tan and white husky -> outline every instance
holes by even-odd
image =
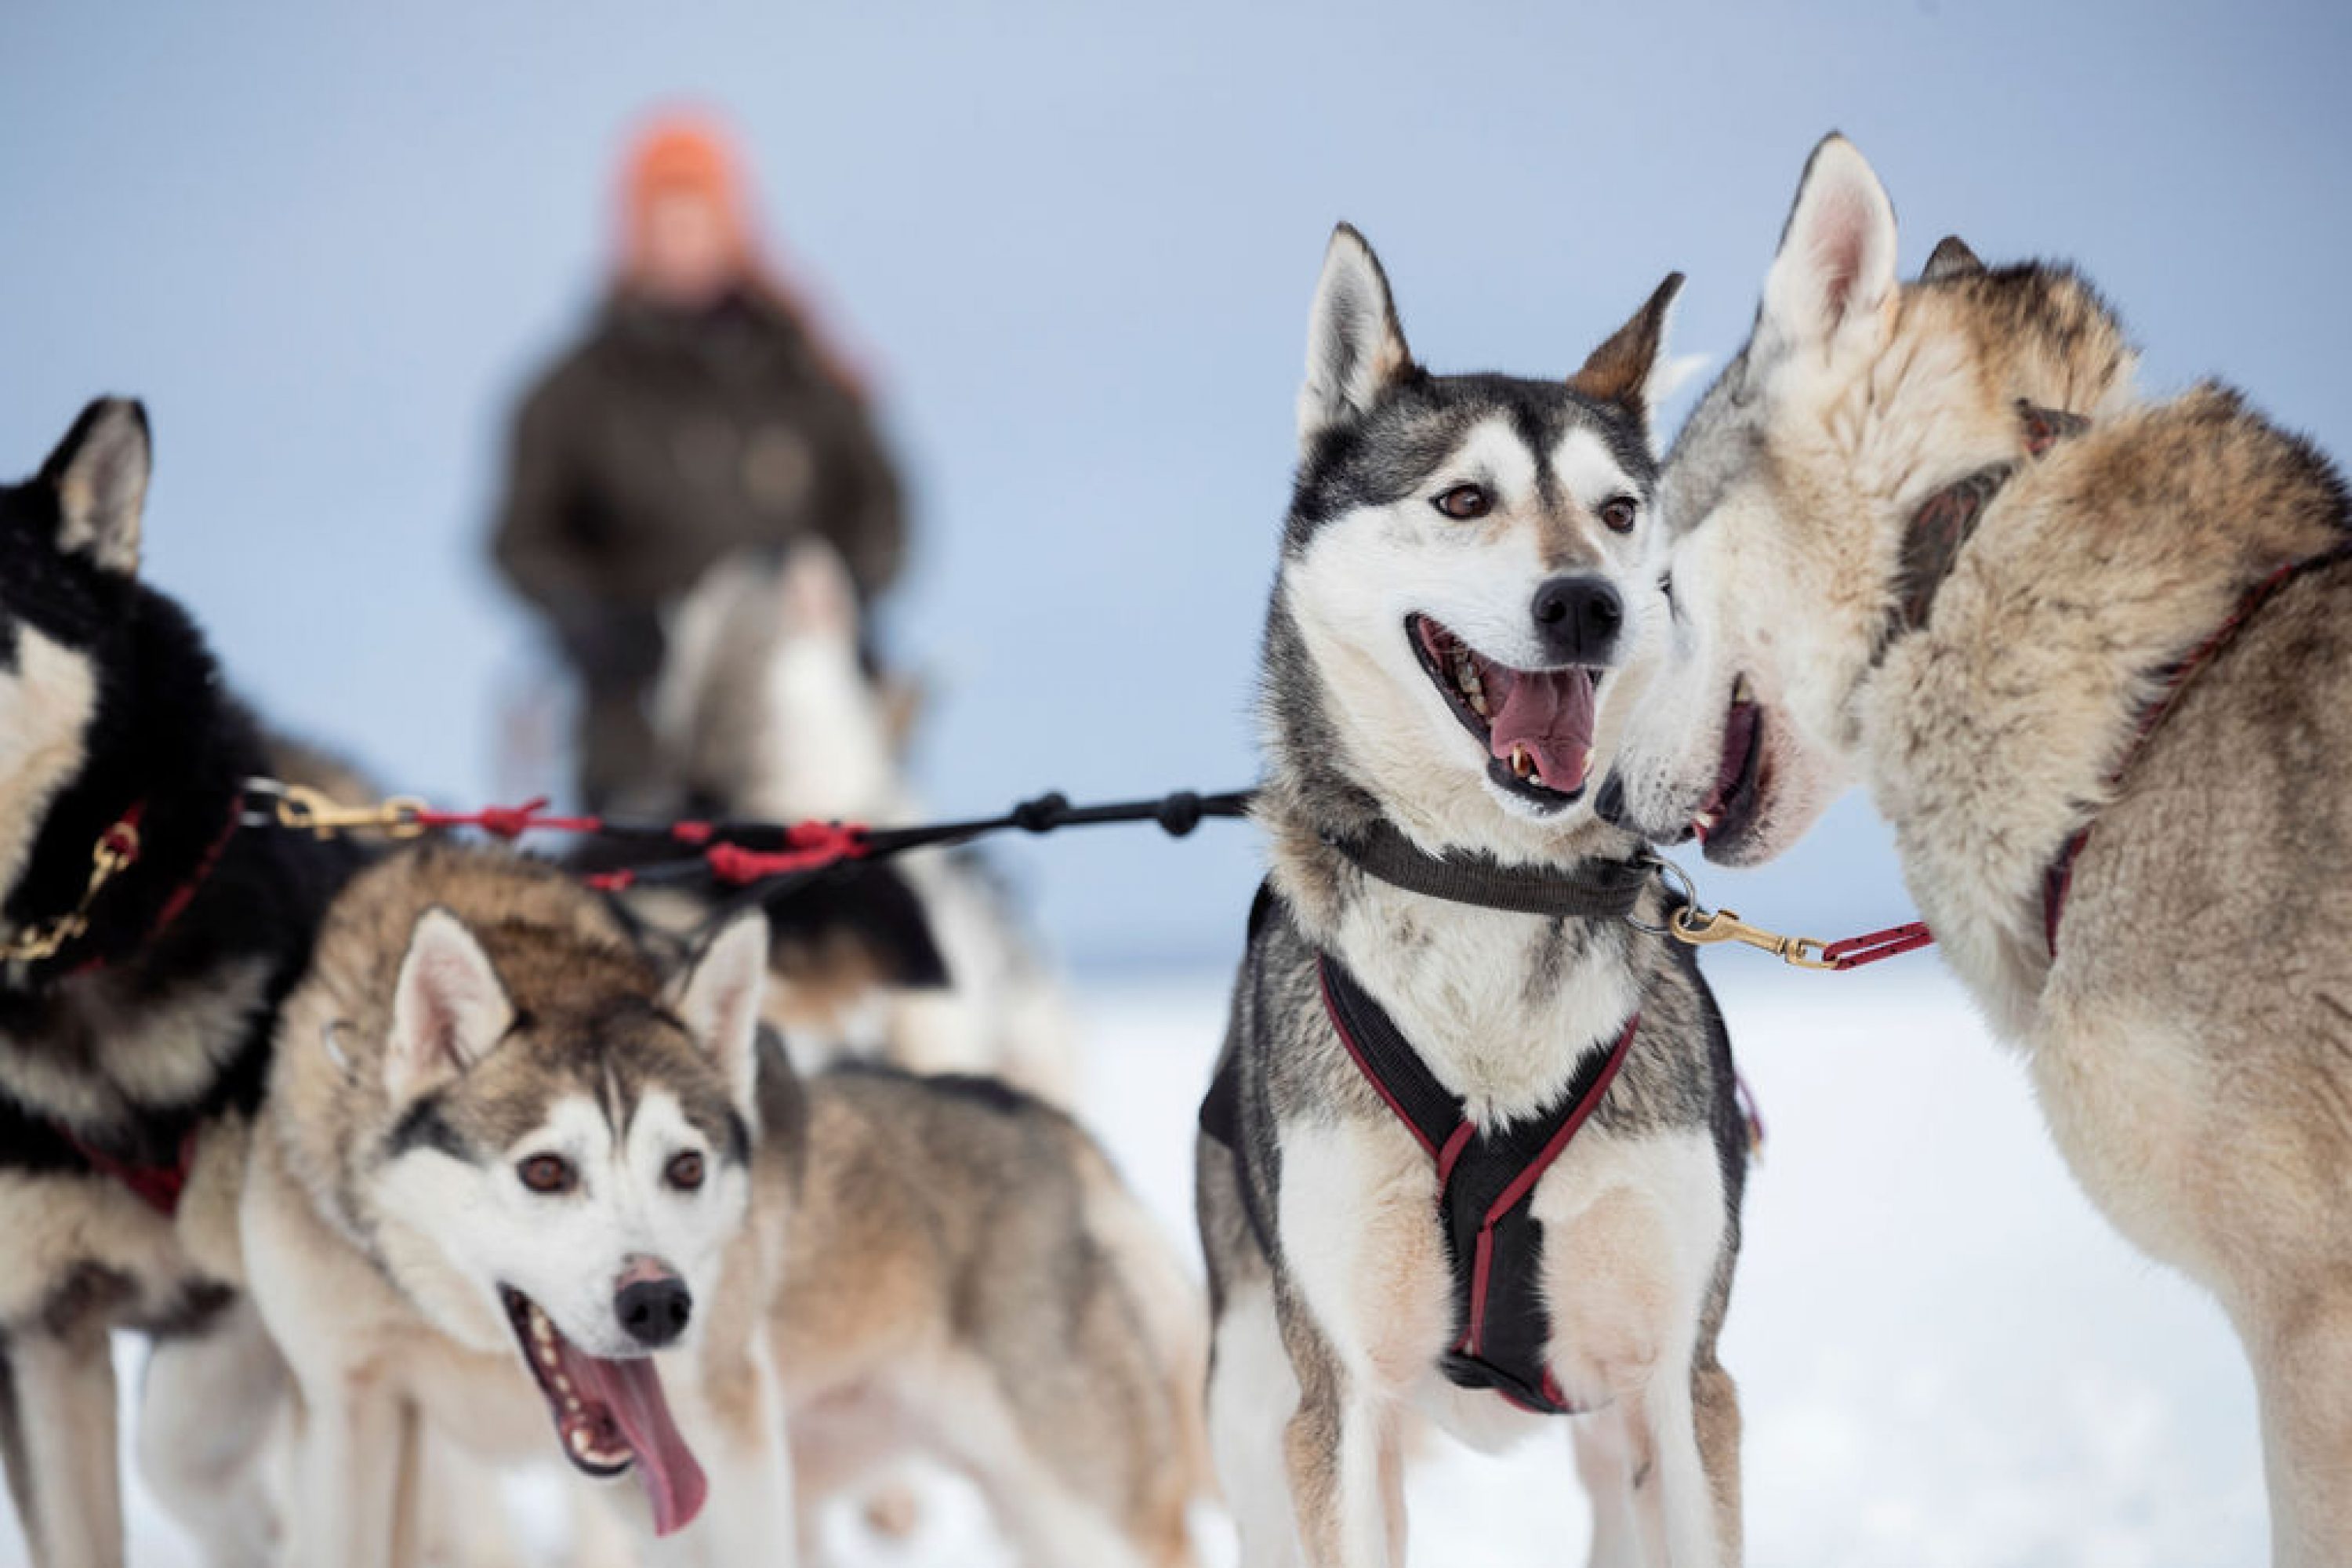
[[[2046,263],[1990,268],[1948,239],[1916,283],[1898,282],[1894,210],[1862,154],[1834,136],[1814,153],[1766,284],[1754,337],[1702,402],[1672,452],[1660,489],[1674,634],[1600,808],[1658,841],[1701,834],[1709,859],[1748,865],[1786,849],[1847,782],[1861,779],[1893,827],[1917,905],[1999,1034],[2024,1052],[2053,1135],[2091,1198],[2133,1241],[2210,1287],[2242,1335],[2259,1386],[2277,1561],[2309,1565],[2352,1563],[2352,565],[2346,492],[2326,459],[2216,384],[2152,399],[2134,387],[2135,356],[2112,312],[2075,271]]]

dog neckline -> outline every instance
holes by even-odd
[[[1902,541],[1895,598],[1871,663],[1875,667],[1898,637],[1927,626],[1937,596],[1989,506],[2021,466],[2012,459],[1975,469],[1928,496],[1912,514]],[[2021,398],[2014,405],[2026,457],[2039,459],[2063,438],[2077,436],[2091,427],[2087,417],[2069,411],[2041,406]]]
[[[1440,856],[1425,852],[1384,817],[1353,835],[1325,832],[1321,840],[1368,876],[1406,890],[1455,903],[1508,912],[1561,918],[1619,920],[1633,914],[1654,873],[1647,860],[1582,860],[1558,868],[1510,867],[1486,856],[1452,853]]]

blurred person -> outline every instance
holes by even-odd
[[[576,764],[581,793],[591,808],[629,804],[647,787],[655,743],[644,705],[664,656],[663,615],[720,555],[819,534],[841,552],[861,600],[868,603],[898,575],[905,540],[900,485],[855,376],[824,342],[754,245],[738,162],[726,140],[701,121],[669,118],[649,128],[624,168],[619,257],[612,289],[583,342],[562,355],[529,392],[515,421],[507,485],[493,552],[505,579],[543,615],[582,686]]]

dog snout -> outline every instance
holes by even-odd
[[[1560,661],[1583,663],[1603,663],[1612,652],[1623,618],[1623,601],[1613,585],[1596,576],[1561,576],[1544,581],[1535,595],[1531,609],[1538,634],[1547,651]]]
[[[689,1289],[682,1279],[666,1271],[656,1274],[633,1269],[619,1289],[615,1300],[615,1312],[625,1331],[636,1342],[653,1350],[674,1343],[683,1333],[691,1317],[692,1300]]]

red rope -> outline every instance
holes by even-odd
[[[468,814],[425,809],[416,811],[415,820],[422,826],[436,828],[464,826],[475,827],[510,841],[532,830],[544,830],[593,835],[604,831],[604,819],[592,816],[555,816],[543,814],[550,797],[541,796],[516,806],[490,806]]]
[[[864,858],[869,847],[866,827],[861,825],[809,822],[794,825],[787,832],[788,847],[779,851],[761,851],[725,842],[709,846],[703,858],[717,880],[740,888],[773,877],[799,874]]]

